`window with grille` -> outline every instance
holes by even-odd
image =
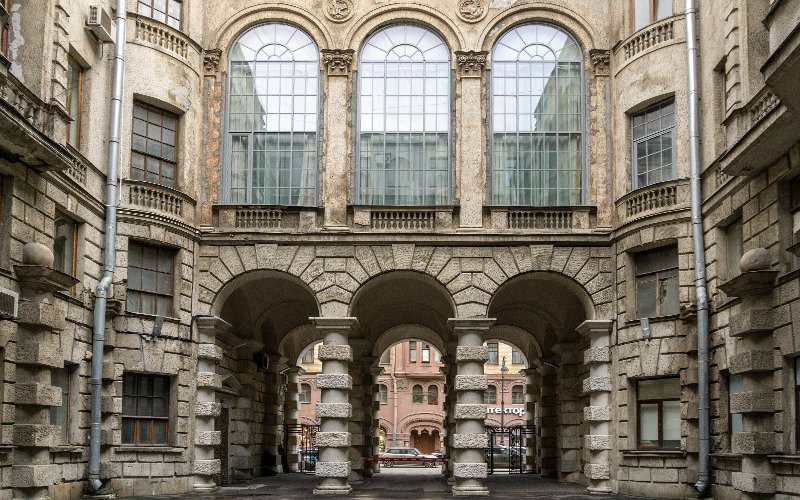
[[[132,146],[131,159],[131,178],[135,180],[141,180],[166,186],[172,188],[176,187],[176,147],[177,115],[148,104],[136,101],[134,105]]]
[[[387,404],[388,400],[388,387],[385,385],[381,384],[380,386],[379,384],[379,402],[382,404]]]
[[[498,343],[487,343],[489,355],[488,364],[499,364],[498,353]]]
[[[491,201],[495,205],[534,206],[579,205],[583,202],[583,156],[584,102],[582,80],[584,63],[581,48],[573,37],[563,30],[548,24],[533,23],[518,26],[505,33],[497,42],[492,52],[491,111]]]
[[[422,403],[423,401],[423,389],[421,385],[414,385],[412,389],[412,402],[415,403]]]
[[[293,206],[312,206],[316,205],[319,96],[319,50],[309,35],[295,27],[286,24],[270,23],[257,26],[245,32],[234,44],[230,54],[229,71],[228,148],[225,202],[237,204],[259,204]]]
[[[524,396],[523,387],[519,385],[512,386],[512,404],[524,404]]]
[[[633,115],[632,124],[633,188],[637,189],[661,182],[675,179],[674,154],[675,128],[674,99],[671,98],[655,104],[642,111]]]
[[[303,383],[300,388],[299,399],[299,403],[311,403],[311,385]]]
[[[681,437],[681,423],[680,402],[681,392],[679,377],[656,379],[637,381],[638,445],[639,449],[680,449]]]
[[[635,254],[635,275],[637,312],[639,318],[650,318],[677,314],[680,312],[678,270],[678,256],[677,247],[673,246]]]
[[[168,25],[173,28],[181,30],[182,0],[138,0],[138,14],[151,18]]]
[[[358,124],[358,151],[356,181],[356,202],[365,205],[393,205],[404,206],[441,205],[450,203],[451,174],[450,169],[450,51],[440,37],[428,29],[416,25],[400,24],[386,27],[373,34],[365,43],[360,55],[359,67]]]
[[[128,261],[127,300],[126,307],[127,311],[163,316],[171,316],[173,312],[173,263],[175,251],[171,249],[146,245],[134,242],[129,242]]]
[[[493,385],[489,385],[484,394],[484,404],[497,404],[497,388]]]
[[[637,31],[654,22],[672,15],[672,0],[631,0],[631,6],[632,10],[631,14],[633,31]]]
[[[428,389],[428,404],[434,405],[438,404],[439,394],[438,387],[435,385],[430,385]]]
[[[125,373],[123,380],[122,440],[122,444],[141,445],[164,445],[168,443],[169,421],[169,376],[135,374]]]

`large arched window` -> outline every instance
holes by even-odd
[[[438,404],[438,397],[439,393],[438,388],[436,385],[430,385],[428,388],[428,404]]]
[[[414,385],[412,389],[412,402],[415,403],[422,403],[423,401],[423,389],[421,385]]]
[[[274,23],[257,26],[244,33],[234,44],[230,53],[228,95],[227,158],[225,202],[237,204],[263,204],[297,206],[312,206],[316,203],[319,72],[319,52],[314,42],[306,33],[292,26]]]
[[[392,25],[374,33],[365,43],[360,55],[359,72],[359,146],[356,191],[357,203],[369,205],[442,205],[450,202],[449,136],[450,126],[450,53],[442,39],[428,29],[413,25]]]
[[[492,52],[492,166],[491,186],[493,205],[532,206],[580,205],[583,201],[583,115],[582,52],[574,38],[559,28],[545,24],[526,24],[511,29],[498,40]]]

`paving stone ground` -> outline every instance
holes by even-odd
[[[352,495],[315,497],[312,493],[316,480],[314,476],[297,473],[256,479],[248,484],[223,487],[210,494],[191,494],[172,496],[126,497],[119,500],[176,500],[180,499],[207,500],[222,500],[321,499],[394,500],[420,500],[453,498],[450,487],[437,469],[397,468],[383,471],[361,484],[354,484]],[[560,483],[552,479],[544,479],[531,475],[512,475],[499,473],[492,475],[487,479],[487,485],[490,490],[492,499],[581,500],[597,500],[597,496],[588,494],[584,488],[578,485]],[[602,500],[641,500],[630,496],[606,495]]]

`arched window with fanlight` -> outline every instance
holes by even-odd
[[[437,386],[435,385],[430,385],[428,388],[428,404],[438,404],[439,395],[439,391]]]
[[[569,33],[553,25],[538,23],[516,26],[499,37],[492,51],[491,102],[491,152],[491,199],[493,205],[524,206],[559,206],[583,204],[584,152],[584,121],[583,58],[580,46]]]
[[[358,85],[358,152],[356,176],[356,198],[358,204],[412,206],[449,204],[451,200],[450,145],[450,52],[443,40],[435,33],[421,26],[406,24],[398,24],[382,28],[367,39],[360,53]]]
[[[223,202],[235,204],[259,204],[293,206],[312,206],[316,205],[319,92],[319,50],[308,34],[290,24],[270,23],[253,27],[241,35],[233,45],[229,59],[226,159]]]
[[[423,401],[423,389],[421,385],[414,385],[412,389],[412,402],[415,403],[422,403]]]

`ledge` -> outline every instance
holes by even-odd
[[[155,453],[178,454],[185,452],[187,448],[166,446],[118,446],[114,449],[119,452]]]
[[[800,454],[789,454],[785,455],[768,455],[767,457],[770,461],[772,463],[793,464],[800,465]]]
[[[685,457],[688,453],[684,450],[622,450],[621,452],[623,457],[628,458],[668,458]]]
[[[58,446],[54,446],[50,448],[50,453],[82,453],[87,447],[80,445],[60,445]]]

